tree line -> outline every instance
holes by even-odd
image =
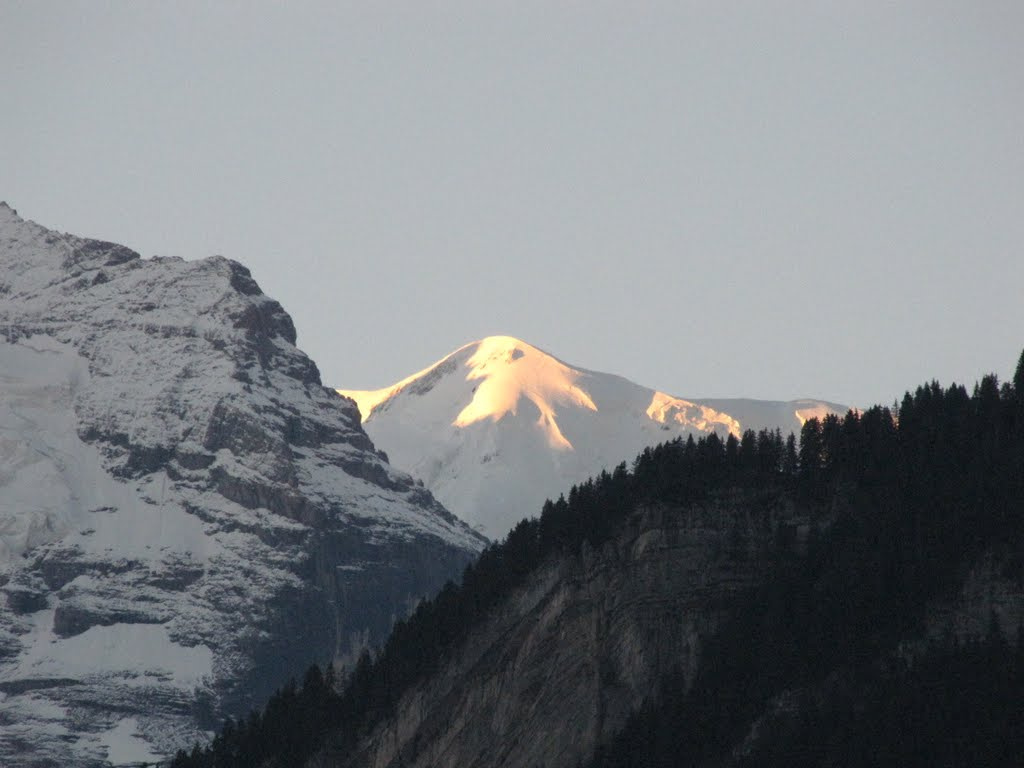
[[[364,653],[340,683],[331,668],[311,667],[301,685],[291,682],[276,693],[263,709],[240,721],[229,720],[210,745],[177,753],[172,768],[230,768],[234,766],[298,767],[325,745],[340,755],[352,747],[358,736],[390,713],[404,691],[439,668],[471,630],[548,558],[576,553],[585,543],[597,547],[612,537],[638,505],[654,503],[683,507],[730,489],[774,494],[818,516],[839,510],[834,520],[811,538],[804,552],[780,551],[775,569],[709,645],[696,680],[665,681],[663,698],[635,717],[618,742],[597,756],[595,767],[660,764],[629,761],[628,756],[659,716],[683,717],[689,727],[672,727],[664,756],[694,755],[694,764],[721,751],[787,686],[816,684],[835,670],[872,662],[919,626],[926,601],[955,587],[971,560],[984,551],[995,551],[1015,579],[1024,578],[1021,501],[1024,497],[1024,354],[1012,382],[1000,385],[995,376],[986,376],[972,389],[932,382],[907,393],[899,404],[805,421],[798,439],[777,430],[682,438],[643,450],[629,469],[624,463],[572,488],[566,497],[544,503],[539,517],[521,521],[501,543],[490,545],[461,576],[400,621],[377,654]]]
[[[962,386],[941,387],[935,381],[907,394],[897,406],[805,423],[801,436],[794,494],[803,500],[826,499],[836,519],[809,542],[805,553],[781,552],[772,572],[708,643],[693,680],[678,673],[663,681],[661,694],[633,716],[624,731],[596,756],[590,768],[714,765],[728,758],[740,766],[1021,765],[1024,747],[1024,628],[1001,626],[994,612],[985,637],[965,642],[933,642],[911,654],[899,650],[923,641],[927,605],[937,599],[952,596],[982,555],[1001,565],[1001,577],[1024,587],[1024,355],[1012,381],[1000,386],[995,376],[984,377],[970,393]],[[734,751],[752,733],[760,734],[738,756]]]

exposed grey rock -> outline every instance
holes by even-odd
[[[665,678],[693,681],[706,644],[734,609],[750,609],[743,597],[771,569],[771,558],[786,548],[804,552],[811,531],[832,525],[840,506],[817,511],[813,520],[784,502],[737,493],[687,508],[652,506],[638,509],[612,540],[596,550],[584,544],[579,555],[553,557],[499,604],[436,669],[400,697],[392,714],[365,733],[354,750],[339,754],[326,747],[308,763],[309,768],[417,768],[446,765],[468,768],[572,768],[587,764],[598,747],[609,743],[643,702],[655,699]],[[982,640],[996,625],[1011,643],[1024,625],[1024,590],[1013,563],[986,553],[969,570],[959,591],[927,606],[923,631],[895,651],[907,664],[933,647]],[[870,701],[870,675],[859,675],[870,667],[888,668],[896,661],[887,650],[874,659],[858,659],[808,686],[785,690],[771,701],[746,734],[737,734],[734,750],[720,765],[737,765],[763,738],[781,726],[792,728],[806,712],[821,711],[837,699]]]
[[[24,571],[16,574],[3,586],[3,591],[6,596],[7,608],[15,614],[30,614],[44,609],[47,605],[50,588],[39,576],[30,572]]]
[[[311,763],[318,768],[429,766],[526,768],[539,765],[571,768],[587,762],[596,747],[621,730],[630,712],[658,692],[659,681],[682,662],[682,674],[691,678],[705,644],[741,594],[767,570],[768,554],[783,531],[811,524],[786,508],[726,497],[684,510],[659,506],[640,509],[617,536],[598,550],[585,546],[578,556],[553,559],[504,601],[437,672],[402,696],[393,715],[373,730],[354,753],[343,755],[321,754]]]
[[[311,662],[343,661],[384,637],[393,621],[462,568],[484,542],[405,475],[391,468],[363,432],[355,405],[322,386],[315,364],[297,349],[293,321],[278,303],[265,296],[247,269],[220,256],[193,262],[174,258],[144,259],[124,246],[59,234],[18,218],[8,206],[0,208],[0,454],[10,465],[0,464],[0,580],[7,608],[0,617],[0,764],[84,766],[108,761],[114,732],[157,757],[189,743],[229,715],[242,715]]]

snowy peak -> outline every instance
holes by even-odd
[[[476,349],[465,363],[469,371],[465,380],[476,382],[471,402],[460,412],[453,423],[456,427],[464,427],[486,419],[497,422],[508,414],[517,415],[520,403],[525,400],[533,404],[539,413],[536,422],[537,428],[545,434],[549,447],[556,450],[572,450],[573,446],[558,427],[556,407],[577,407],[596,411],[597,407],[587,393],[576,384],[582,374],[529,345],[510,337],[490,337],[477,343]]]
[[[294,323],[280,304],[264,294],[244,265],[227,259],[144,258],[125,246],[53,232],[0,205],[0,722],[0,764],[9,768],[39,765],[85,766],[154,761],[195,740],[225,715],[241,716],[314,659],[352,660],[366,644],[374,644],[423,596],[458,574],[485,542],[407,475],[393,468],[365,435],[354,404],[322,386],[316,365],[297,348]]]
[[[356,401],[365,423],[376,407],[402,392],[420,395],[426,394],[441,377],[463,370],[465,380],[489,379],[493,377],[499,379],[486,389],[487,397],[507,406],[510,398],[515,398],[509,407],[485,406],[482,398],[475,413],[481,418],[499,418],[514,407],[518,399],[514,390],[521,390],[516,383],[516,373],[522,374],[525,368],[534,368],[539,358],[545,358],[558,365],[556,361],[530,345],[511,336],[492,336],[463,346],[439,361],[391,386],[376,390],[337,390],[341,394]],[[525,357],[528,348],[533,365],[518,366],[516,372],[511,372],[509,366]],[[545,360],[541,365],[547,367]]]
[[[435,388],[443,377],[456,377],[465,383],[459,403],[468,398],[451,423],[452,427],[465,428],[482,421],[498,422],[507,416],[517,417],[522,409],[536,411],[535,427],[545,435],[548,446],[553,450],[570,451],[575,448],[559,426],[559,413],[567,409],[579,409],[596,413],[601,410],[592,393],[603,393],[607,408],[613,410],[620,405],[621,393],[609,391],[617,382],[619,390],[637,387],[624,380],[611,382],[616,378],[572,367],[532,345],[512,336],[491,336],[464,346],[433,365],[389,387],[370,391],[337,390],[356,401],[365,422],[377,417],[376,408],[383,413],[392,399],[407,393],[421,396]],[[676,424],[704,431],[723,430],[740,434],[740,422],[710,408],[652,390],[645,412],[651,420],[664,424]]]
[[[621,377],[573,366],[528,343],[511,336],[492,336],[463,346],[436,363],[388,387],[377,390],[337,390],[358,403],[366,431],[397,465],[419,477],[442,503],[489,536],[500,538],[521,518],[537,513],[545,498],[555,498],[572,485],[634,457],[646,447],[682,436],[713,433],[738,436],[746,429],[779,428],[786,432],[797,430],[806,418],[843,408],[818,401],[774,403],[741,400],[727,401],[688,400],[636,384]]]

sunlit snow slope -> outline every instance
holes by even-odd
[[[724,438],[730,432],[738,436],[746,429],[780,428],[786,433],[798,430],[807,417],[846,409],[840,405],[818,401],[771,402],[751,400],[690,401],[649,389],[620,377],[573,367],[514,337],[494,336],[466,345],[435,364],[387,388],[372,391],[338,390],[358,403],[366,431],[393,463],[420,478],[443,504],[491,538],[501,538],[519,519],[536,514],[546,498],[555,498],[572,485],[624,461],[630,461],[645,447],[684,435],[716,432]]]

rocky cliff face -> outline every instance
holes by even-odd
[[[728,497],[686,509],[658,506],[639,509],[614,539],[597,550],[585,547],[580,555],[551,561],[501,605],[489,621],[472,631],[462,648],[433,675],[403,696],[393,716],[373,730],[356,753],[343,755],[322,754],[313,764],[318,767],[470,766],[576,766],[590,759],[596,746],[609,740],[643,701],[658,694],[659,681],[676,669],[691,676],[705,640],[713,633],[739,594],[765,571],[769,550],[782,531],[792,534],[809,522],[770,502],[739,503]]]
[[[355,404],[322,387],[316,365],[297,349],[294,324],[278,303],[266,297],[244,267],[226,259],[143,259],[123,246],[51,232],[0,204],[0,592],[0,763],[7,765],[94,765],[157,758],[211,727],[226,713],[240,714],[313,660],[341,659],[385,634],[394,618],[459,571],[484,542],[406,475],[391,468],[361,429]]]
[[[313,768],[387,768],[450,765],[465,768],[571,768],[588,763],[599,746],[609,744],[644,701],[656,699],[665,680],[694,680],[706,644],[732,612],[749,608],[745,594],[771,571],[772,558],[785,549],[803,552],[811,530],[828,527],[839,510],[819,510],[812,519],[779,496],[735,493],[685,508],[660,505],[638,508],[614,538],[596,550],[585,545],[579,555],[552,559],[500,605],[437,670],[402,696],[392,715],[367,732],[356,750],[333,754],[329,747],[308,764]],[[1005,564],[986,554],[967,574],[961,590],[929,605],[922,633],[893,652],[911,660],[931,644],[984,638],[994,615],[1011,641],[1024,616],[1024,588],[1003,573]],[[819,688],[786,690],[772,702],[721,764],[734,765],[773,728],[800,718],[802,702],[828,700],[838,686],[856,693],[856,677],[829,675]]]

